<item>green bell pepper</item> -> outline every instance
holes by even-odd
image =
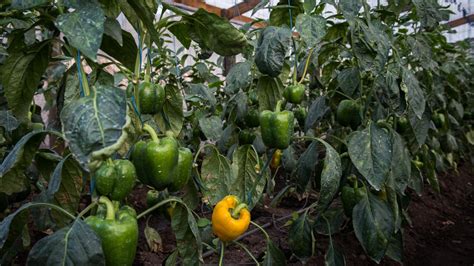
[[[102,196],[98,199],[100,204],[105,204],[107,209],[105,217],[95,216],[89,216],[85,221],[96,233],[101,238],[102,246],[106,261],[106,265],[132,265],[135,257],[138,241],[138,237],[139,233],[137,220],[135,211],[131,207],[125,206],[116,212],[113,204],[106,196]]]
[[[247,129],[246,129],[239,131],[239,144],[241,145],[252,144],[254,141],[256,137],[255,133]]]
[[[354,131],[361,124],[362,120],[362,114],[361,116],[362,109],[360,105],[354,100],[350,100],[346,99],[347,100],[342,100],[339,104],[337,108],[336,119],[340,125],[345,126],[350,126]]]
[[[259,116],[257,109],[252,109],[248,111],[244,118],[245,122],[246,125],[251,128],[257,127],[260,125]]]
[[[342,187],[341,196],[344,212],[345,213],[347,217],[352,217],[352,213],[353,209],[366,194],[366,190],[362,187],[358,187],[357,181],[357,177],[353,176],[352,177],[351,182],[353,182],[353,186],[346,185]]]
[[[153,186],[156,190],[162,190],[171,184],[174,176],[175,169],[178,164],[179,156],[178,141],[173,137],[171,132],[166,132],[167,136],[159,140],[155,131],[149,125],[145,124],[143,129],[149,133],[152,139],[150,142],[140,141],[136,143],[131,155],[131,159],[136,169],[138,178],[145,184]]]
[[[174,192],[172,191],[177,191],[184,187],[188,182],[191,176],[193,160],[193,153],[188,149],[182,147],[178,149],[178,161],[171,184],[168,186],[168,190]]]
[[[298,104],[302,102],[304,98],[305,94],[305,86],[302,84],[294,84],[296,85],[291,85],[286,88],[283,93],[283,97],[289,102],[294,104]]]
[[[279,101],[274,112],[267,110],[262,111],[260,114],[260,123],[262,138],[265,145],[270,148],[286,149],[289,145],[291,141],[292,136],[294,132],[294,114],[290,111],[280,111],[281,105],[281,101]]]
[[[159,113],[162,109],[163,105],[165,101],[165,90],[161,85],[148,82],[144,82],[139,85],[138,91],[139,89],[139,102],[140,112],[143,114],[155,114]]]
[[[124,199],[131,191],[135,185],[136,175],[135,167],[130,161],[126,160],[110,160],[103,163],[95,173],[96,185],[97,190],[99,194],[104,195],[109,197],[113,200],[120,201]]]

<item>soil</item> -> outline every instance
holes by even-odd
[[[472,165],[464,164],[458,168],[458,172],[453,171],[439,176],[441,191],[440,195],[426,185],[422,195],[417,195],[412,191],[407,192],[411,198],[408,213],[411,223],[404,226],[404,255],[403,260],[405,265],[474,265],[474,169]],[[291,254],[287,239],[287,228],[283,228],[285,221],[279,222],[272,222],[281,217],[288,216],[293,212],[303,207],[307,202],[290,197],[281,202],[278,208],[271,208],[266,205],[256,207],[252,212],[252,220],[261,225],[271,223],[266,229],[271,238],[285,254],[289,265],[303,265],[300,261]],[[162,252],[154,253],[149,251],[143,233],[140,237],[139,248],[135,265],[160,265],[172,251],[175,245],[174,235],[171,230],[169,221],[165,217],[153,216],[148,223],[160,233],[163,243]],[[345,229],[332,237],[344,254],[347,265],[378,265],[366,255],[350,227],[346,225]],[[266,245],[264,236],[260,232],[256,232],[245,237],[241,241],[254,255],[259,260],[263,259]],[[253,265],[252,259],[240,248],[236,246],[231,246],[226,248],[224,264]],[[311,265],[324,265],[324,256],[328,243],[328,238],[321,235],[316,235],[316,246],[315,255],[306,264]],[[135,191],[133,204],[140,209],[145,207],[144,196],[146,189]],[[205,264],[218,264],[218,254],[213,254],[204,258]],[[385,265],[401,265],[386,256],[380,264]],[[142,233],[146,223],[142,219],[140,226]],[[210,213],[208,212],[203,215],[209,217]],[[255,229],[252,225],[249,230]]]

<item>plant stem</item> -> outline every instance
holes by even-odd
[[[299,82],[297,83],[300,84],[303,82],[303,81],[306,75],[310,60],[312,56],[312,54],[314,50],[314,48],[313,48],[311,49],[310,49],[307,60],[306,61],[304,71],[302,76]]]
[[[70,218],[72,219],[76,219],[76,216],[75,216],[69,212],[62,208],[56,205],[48,203],[30,203],[30,207],[42,206],[51,208],[56,210],[64,214]]]
[[[97,201],[94,201],[83,210],[78,214],[78,218],[80,218],[86,214],[88,212],[94,207],[98,204]]]
[[[221,243],[221,249],[220,253],[219,264],[217,265],[222,266],[223,264],[224,253],[225,247],[224,242],[220,241]]]
[[[143,129],[145,131],[149,134],[153,141],[159,143],[159,140],[157,135],[155,131],[150,125],[146,124],[144,124]]]
[[[270,238],[266,231],[259,225],[256,223],[252,221],[250,221],[252,225],[253,225],[259,229],[265,236],[268,242],[270,239]]]
[[[167,203],[175,201],[174,202],[182,203],[183,202],[179,200],[174,198],[169,198],[171,199],[167,199],[156,204],[150,208],[144,211],[138,215],[137,216],[137,220],[141,218],[149,213],[162,206],[166,204]]]
[[[247,208],[247,204],[243,203],[240,203],[232,212],[231,216],[235,219],[239,219],[240,215],[240,211],[245,208]]]
[[[239,246],[246,251],[246,252],[252,259],[256,264],[258,266],[261,264],[258,261],[253,255],[246,247],[246,246],[236,241],[233,241],[233,243]]]
[[[107,197],[103,196],[102,195],[99,199],[99,203],[104,204],[105,204],[107,209],[106,212],[106,220],[115,220],[115,209],[113,204]]]

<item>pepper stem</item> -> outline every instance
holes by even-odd
[[[159,141],[158,137],[155,131],[150,125],[146,124],[144,124],[143,129],[144,130],[150,135],[153,141],[158,143]]]
[[[240,212],[242,209],[246,209],[248,207],[247,204],[243,203],[241,203],[235,208],[234,208],[231,214],[233,218],[238,219],[239,219],[240,213]]]
[[[99,199],[99,203],[104,204],[105,204],[107,209],[106,214],[106,220],[115,220],[115,211],[113,203],[106,197],[105,196],[101,196]]]
[[[165,135],[168,137],[174,137],[174,133],[170,130],[169,130],[165,132]]]
[[[282,103],[282,100],[279,100],[277,103],[275,110],[275,112],[280,112]]]

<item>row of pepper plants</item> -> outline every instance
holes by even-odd
[[[130,265],[135,261],[139,232],[137,220],[164,212],[170,220],[177,247],[166,259],[166,264],[203,264],[206,250],[220,252],[220,264],[225,249],[243,247],[236,239],[246,231],[252,222],[251,210],[262,206],[262,199],[271,200],[271,206],[278,206],[286,197],[304,199],[309,203],[287,220],[289,246],[294,256],[304,262],[314,255],[320,238],[330,239],[324,258],[328,265],[345,265],[344,252],[332,239],[348,221],[366,254],[378,264],[385,256],[401,262],[403,258],[403,227],[411,223],[407,210],[412,193],[421,193],[426,184],[439,193],[438,173],[457,168],[457,162],[472,160],[474,62],[465,43],[448,43],[444,35],[450,29],[443,24],[450,12],[433,0],[389,0],[387,5],[370,7],[362,0],[280,1],[272,7],[268,0],[261,1],[252,12],[267,8],[271,11],[268,20],[259,20],[237,28],[225,19],[201,9],[189,14],[162,1],[106,0],[72,0],[7,0],[0,3],[1,63],[0,99],[0,204],[0,265],[12,262],[20,251],[28,251],[28,265]],[[264,258],[251,257],[256,263],[283,265],[289,259],[265,232],[267,244]],[[127,197],[138,187],[148,187],[147,210],[137,214]],[[224,79],[221,74],[224,56],[241,57]],[[117,19],[122,13],[135,30],[135,37],[123,29]],[[31,240],[30,232],[49,232],[45,238]],[[156,229],[145,227],[147,240],[156,238]],[[213,210],[211,221],[203,216],[202,209]],[[80,207],[81,199],[90,205]],[[324,13],[330,6],[335,12]],[[216,54],[219,60],[208,60]],[[38,106],[39,98],[46,104]],[[192,47],[196,55],[187,52]]]

